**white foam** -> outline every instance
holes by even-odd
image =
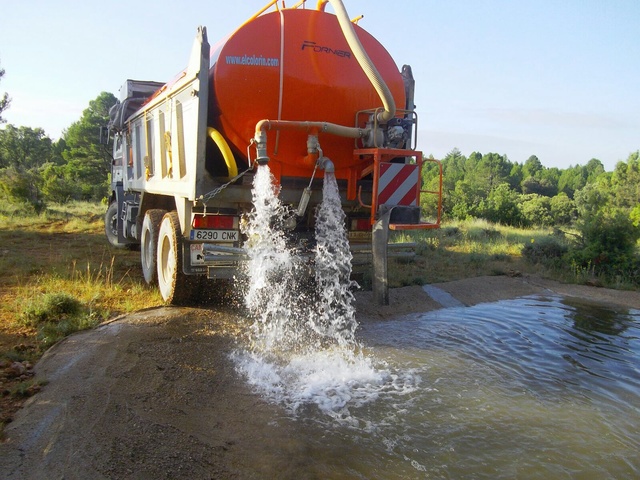
[[[268,360],[252,352],[244,351],[235,352],[233,356],[238,369],[252,386],[263,396],[269,400],[282,405],[294,415],[305,406],[314,405],[323,413],[337,420],[349,423],[359,423],[358,419],[351,414],[353,410],[375,401],[381,396],[404,395],[415,391],[421,379],[410,371],[400,374],[390,371],[385,364],[375,365],[372,359],[361,354],[353,354],[340,348],[332,349],[291,356],[287,361],[272,359]]]

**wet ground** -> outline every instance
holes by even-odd
[[[280,406],[264,402],[239,376],[229,357],[246,326],[245,321],[237,312],[179,308],[159,308],[130,315],[105,324],[97,329],[72,336],[51,349],[36,366],[37,378],[48,382],[41,392],[34,396],[6,429],[7,441],[0,446],[0,471],[6,479],[53,478],[116,478],[121,479],[174,478],[326,478],[326,474],[313,457],[324,431],[321,426],[308,425],[304,428]],[[537,294],[550,294],[588,299],[606,304],[640,309],[640,293],[615,291],[591,287],[571,286],[530,278],[482,277],[434,286],[442,293],[429,295],[421,287],[408,287],[391,291],[391,305],[384,307],[373,306],[370,292],[359,293],[356,304],[360,322],[394,319],[403,315],[451,306],[448,302],[457,302],[465,306]],[[349,463],[348,453],[337,449],[329,454],[338,463]],[[334,478],[354,478],[344,472],[335,474]]]

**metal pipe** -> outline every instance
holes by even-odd
[[[271,120],[267,119],[263,119],[256,124],[255,139],[259,144],[263,135],[265,136],[264,142],[266,142],[265,130],[300,130],[310,132],[314,131],[332,134],[338,136],[352,138],[363,138],[369,133],[367,129],[348,127],[342,125],[326,122],[304,121]]]
[[[309,132],[316,134],[320,132],[332,134],[338,136],[352,138],[364,138],[370,130],[345,126],[327,122],[296,121],[274,120],[262,119],[256,125],[254,140],[256,145],[257,155],[256,162],[260,165],[266,165],[269,160],[267,152],[267,139],[266,130],[273,130],[279,131],[284,130],[299,130]]]
[[[329,158],[325,157],[320,157],[317,162],[318,166],[322,169],[327,173],[335,173],[335,167],[333,163]]]
[[[239,262],[246,261],[249,257],[246,255],[228,255],[208,254],[204,254],[204,261],[208,263],[215,263],[219,262],[223,263],[232,262]]]
[[[240,255],[246,255],[247,251],[243,248],[229,246],[216,244],[204,244],[203,247],[204,254],[213,252],[226,253]],[[225,257],[220,255],[221,259],[225,259]]]
[[[266,5],[251,17],[242,24],[237,30],[240,30],[241,28],[255,19],[275,4],[277,4],[279,0],[270,0],[268,4]]]

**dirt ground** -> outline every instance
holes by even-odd
[[[163,307],[121,317],[92,330],[71,336],[48,351],[35,368],[37,377],[47,384],[30,400],[6,429],[6,441],[0,445],[0,471],[5,479],[91,478],[96,479],[147,479],[318,478],[305,439],[295,422],[275,406],[262,401],[238,376],[229,357],[247,322],[235,311]],[[640,309],[640,292],[626,292],[558,283],[530,277],[480,277],[431,286],[447,294],[459,305],[470,305],[535,294],[554,294],[578,297],[607,304]],[[391,290],[389,307],[374,306],[371,292],[358,293],[356,306],[360,323],[372,319],[390,319],[407,314],[432,310],[443,306],[419,286]]]

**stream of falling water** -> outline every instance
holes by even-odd
[[[350,420],[349,407],[361,405],[375,399],[381,391],[407,392],[413,389],[416,380],[410,376],[403,378],[389,372],[384,364],[377,364],[363,352],[355,337],[357,326],[352,288],[356,285],[351,280],[351,255],[337,183],[334,174],[326,173],[323,188],[323,200],[316,213],[316,247],[313,253],[314,277],[311,289],[304,279],[311,275],[299,252],[287,246],[286,239],[276,220],[286,216],[268,166],[260,166],[254,178],[253,193],[254,210],[244,231],[249,240],[247,270],[248,283],[245,304],[254,321],[250,334],[250,348],[234,353],[238,368],[255,388],[268,398],[282,404],[293,412],[306,405],[316,405],[325,413],[339,420]]]

